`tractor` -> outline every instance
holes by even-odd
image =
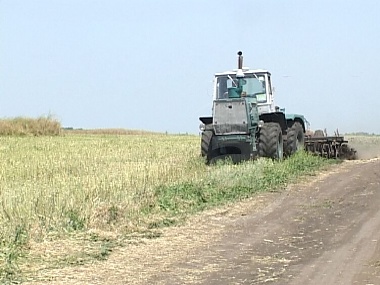
[[[261,69],[250,69],[243,66],[243,56],[241,51],[238,51],[238,69],[215,74],[213,98],[212,116],[200,117],[201,143],[201,155],[205,158],[207,165],[221,159],[229,159],[236,163],[258,157],[265,157],[280,160],[285,156],[289,156],[304,148],[307,122],[303,115],[293,114],[286,114],[284,109],[275,106],[273,90],[271,83],[271,72]]]

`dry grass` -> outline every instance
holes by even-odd
[[[26,136],[30,135],[35,136],[40,136],[44,135],[55,136],[60,134],[61,130],[61,126],[60,122],[55,119],[51,116],[46,117],[32,118],[20,117],[0,120],[0,135],[7,136]]]
[[[196,161],[198,149],[198,136],[168,136],[164,135],[142,136],[125,136],[69,135],[58,137],[27,137],[23,138],[11,137],[0,138],[2,148],[0,158],[4,162],[0,168],[1,199],[4,206],[0,218],[5,223],[14,224],[18,221],[24,223],[37,237],[46,231],[64,228],[74,230],[82,228],[101,228],[107,230],[114,228],[115,224],[122,222],[132,230],[142,221],[131,223],[131,216],[139,215],[140,211],[154,199],[154,188],[159,185],[166,185],[185,180],[197,179],[202,176],[205,166],[201,167],[201,161]]]
[[[142,236],[155,237],[154,230],[145,231],[152,221],[160,221],[162,214],[152,212],[148,215],[150,205],[154,205],[156,201],[154,188],[160,185],[170,185],[180,181],[198,179],[206,175],[205,166],[198,156],[198,144],[199,140],[197,136],[139,135],[98,135],[70,134],[62,136],[23,136],[0,136],[0,201],[1,205],[0,218],[0,240],[2,244],[0,255],[0,283],[3,278],[12,279],[18,264],[32,260],[37,264],[78,264],[107,255],[107,248],[112,247],[118,239],[131,232],[141,232]],[[25,250],[33,244],[45,243],[50,240],[52,247],[48,257],[37,249],[29,260],[22,257]],[[57,246],[60,242],[77,251],[76,255]],[[81,232],[86,233],[84,238],[76,234]],[[78,248],[77,238],[82,246]],[[100,244],[92,239],[101,240]]]
[[[85,134],[90,135],[88,134],[95,135],[163,135],[162,133],[154,132],[139,130],[135,130],[118,128],[114,129],[110,128],[104,129],[79,129],[63,128],[62,131],[63,134],[71,135],[72,134]]]

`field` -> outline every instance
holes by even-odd
[[[141,134],[137,135],[66,132],[58,136],[0,136],[0,199],[1,205],[0,219],[1,231],[0,280],[15,280],[34,279],[36,273],[46,268],[70,266],[106,259],[113,250],[135,240],[160,237],[161,228],[182,223],[191,214],[223,204],[243,199],[261,191],[274,190],[295,180],[302,175],[307,175],[335,161],[328,161],[302,153],[282,162],[276,162],[265,159],[247,162],[237,166],[226,163],[210,167],[205,165],[199,154],[199,136],[192,135]],[[371,143],[378,143],[378,137],[370,137]]]

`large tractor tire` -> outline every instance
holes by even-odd
[[[201,156],[206,158],[206,162],[209,163],[212,157],[212,144],[211,146],[212,141],[213,131],[207,130],[206,130],[202,132],[201,141]]]
[[[263,127],[260,129],[259,138],[258,152],[260,157],[266,157],[274,159],[279,159],[279,160],[283,159],[283,140],[281,128],[279,124],[270,122],[272,123],[264,123]]]
[[[305,136],[304,131],[302,126],[300,122],[295,122],[289,130],[288,130],[286,143],[286,147],[285,151],[287,156],[293,155],[296,152],[304,149],[305,140]]]

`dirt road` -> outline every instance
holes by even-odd
[[[203,214],[194,218],[185,226],[165,229],[163,237],[136,244],[132,242],[111,255],[108,261],[80,267],[60,269],[42,273],[51,277],[49,284],[238,284],[380,284],[380,159],[362,161],[345,162],[329,173],[325,172],[310,178],[305,182],[290,186],[279,192],[265,194],[239,204]]]

